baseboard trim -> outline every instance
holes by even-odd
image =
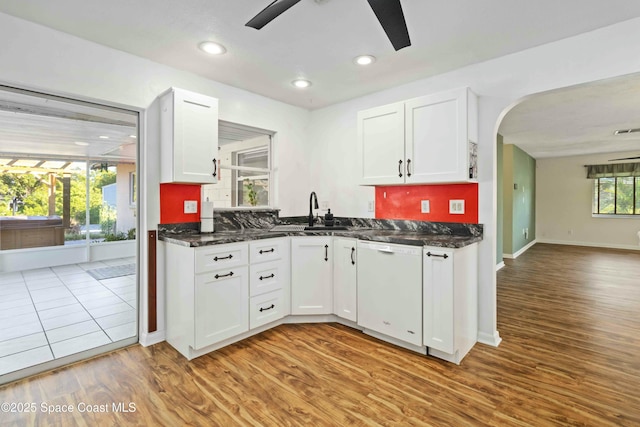
[[[539,243],[552,244],[564,245],[575,246],[596,247],[614,249],[633,250],[637,251],[640,250],[640,246],[632,245],[623,245],[600,243],[584,242],[572,241],[568,241],[549,239],[539,239],[538,241]]]
[[[498,271],[505,267],[505,265],[504,261],[502,261],[496,265],[496,271]]]
[[[536,239],[531,242],[513,254],[503,254],[503,258],[511,259],[515,259],[521,255],[533,246],[538,242],[537,239]]]
[[[139,337],[139,342],[142,346],[147,347],[161,342],[166,340],[166,331],[156,331],[158,332],[146,333],[141,333]]]
[[[502,340],[502,339],[499,335],[499,331],[494,331],[494,333],[492,334],[482,332],[478,331],[478,337],[477,342],[491,346],[496,347],[498,347]]]

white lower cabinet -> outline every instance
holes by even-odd
[[[289,238],[277,238],[253,241],[249,242],[250,262],[250,290],[249,313],[249,328],[253,329],[278,320],[290,314],[289,296],[290,292],[290,251]]]
[[[247,331],[249,327],[248,307],[247,302],[249,298],[249,282],[246,266],[195,275],[195,307],[194,318],[195,330],[194,349],[200,349]]]
[[[458,364],[477,341],[478,243],[457,249],[400,245],[329,236],[277,238],[194,248],[160,242],[165,257],[166,305],[166,339],[172,346],[189,359],[257,333],[289,315],[334,315],[355,323],[367,333],[390,342],[424,353]]]
[[[197,356],[199,350],[218,343],[248,331],[249,327],[249,305],[248,243],[235,243],[221,245],[193,248],[172,244],[164,244],[165,251],[166,311],[166,340],[189,360]]]
[[[334,314],[342,318],[356,322],[357,316],[357,239],[334,237],[333,242],[333,304]]]
[[[357,303],[358,317],[357,324],[365,328],[416,346],[422,346],[422,247],[359,241],[358,246],[358,265],[357,272],[358,294]]]
[[[291,314],[302,315],[332,314],[333,308],[332,263],[332,241],[330,236],[313,236],[309,237],[291,237]]]
[[[423,273],[424,343],[429,349],[429,354],[458,364],[477,341],[477,243],[460,249],[451,249],[432,247],[423,248],[424,269]]]

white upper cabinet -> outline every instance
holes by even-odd
[[[467,182],[476,182],[477,175],[477,96],[467,88],[461,88],[359,112],[358,117],[359,143],[358,157],[362,185],[417,184]]]
[[[180,89],[173,88],[160,96],[161,132],[161,167],[160,174],[162,183],[182,183],[211,184],[217,182],[218,124],[218,99]]]
[[[395,184],[404,183],[404,163],[405,159],[404,138],[404,103],[398,103],[363,111],[358,113],[358,151],[359,169],[362,185]]]

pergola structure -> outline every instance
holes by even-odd
[[[70,176],[72,172],[66,169],[73,164],[73,162],[62,160],[46,160],[31,158],[21,158],[14,157],[10,158],[0,158],[0,173],[28,174],[39,175],[47,175],[46,185],[48,186],[48,216],[55,215],[56,182],[59,176],[62,175],[63,191],[63,216],[62,214],[64,228],[70,228]]]

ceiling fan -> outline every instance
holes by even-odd
[[[401,5],[400,0],[367,0],[369,4],[383,28],[393,46],[396,51],[411,45],[409,36]],[[259,30],[281,14],[299,2],[301,0],[275,0],[249,21],[245,25]]]

